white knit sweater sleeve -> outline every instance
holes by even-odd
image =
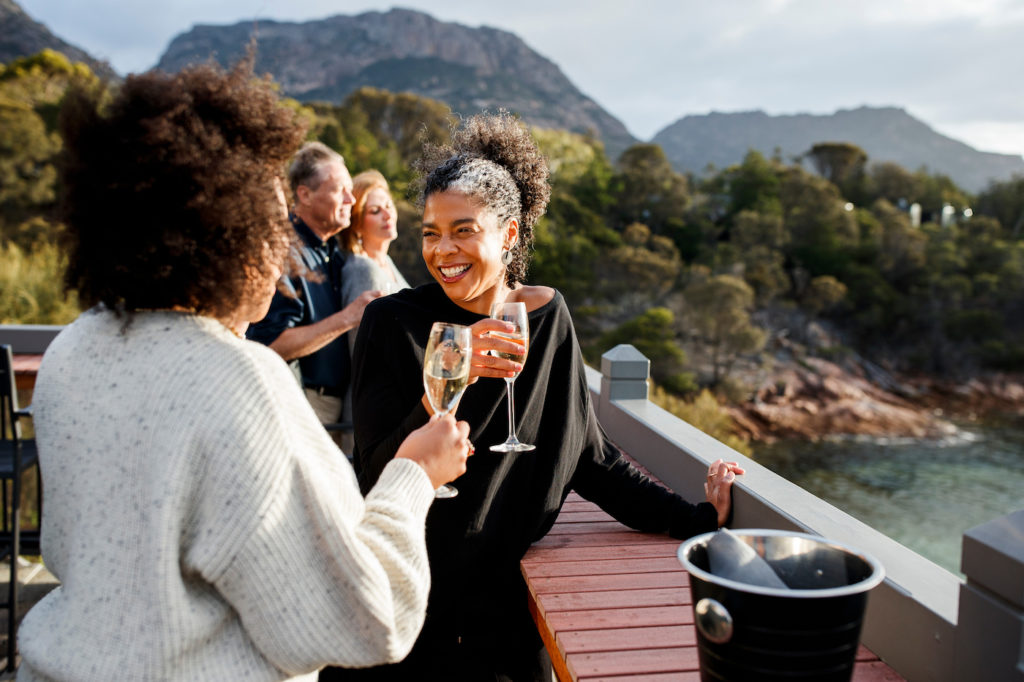
[[[430,583],[424,535],[425,516],[433,498],[429,478],[420,466],[409,460],[394,460],[364,502],[349,464],[321,427],[283,362],[261,362],[258,354],[273,352],[249,343],[252,380],[240,382],[256,388],[255,395],[240,396],[232,417],[211,425],[231,457],[210,453],[197,477],[202,481],[186,531],[189,535],[184,561],[210,581],[237,611],[248,635],[263,655],[286,674],[299,674],[324,665],[365,666],[402,659],[412,647],[423,621]]]

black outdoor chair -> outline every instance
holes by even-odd
[[[0,604],[0,608],[6,608],[8,613],[7,671],[12,671],[16,668],[18,587],[18,559],[22,552],[27,550],[37,554],[39,550],[39,530],[22,532],[20,511],[23,473],[35,469],[38,487],[37,510],[40,522],[42,507],[42,492],[37,451],[34,439],[22,439],[21,419],[31,416],[31,407],[19,408],[13,365],[13,354],[10,345],[0,345],[0,486],[2,493],[0,516],[0,559],[10,558],[10,575],[6,601]]]

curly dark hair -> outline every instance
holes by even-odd
[[[533,242],[535,224],[545,211],[550,195],[548,166],[526,127],[505,110],[495,114],[480,114],[465,120],[461,126],[453,131],[450,145],[425,144],[423,155],[416,165],[418,171],[425,176],[420,201],[421,207],[430,195],[449,190],[458,190],[481,202],[497,215],[501,224],[512,218],[518,219],[519,227],[518,240],[512,251],[513,259],[506,269],[506,282],[510,287],[525,280]]]
[[[68,92],[59,119],[65,147],[61,163],[63,240],[70,260],[65,283],[88,305],[102,303],[116,312],[181,307],[222,319],[251,295],[251,275],[271,276],[274,263],[284,262],[293,229],[285,221],[274,185],[285,163],[302,142],[305,133],[294,112],[282,106],[268,79],[255,79],[248,59],[228,71],[207,63],[171,75],[155,71],[128,77],[109,100],[102,87],[76,87]]]

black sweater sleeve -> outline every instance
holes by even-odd
[[[713,505],[705,501],[694,505],[649,478],[632,465],[609,439],[598,421],[585,384],[581,392],[584,404],[580,408],[586,424],[585,443],[572,482],[572,487],[583,497],[595,503],[621,523],[633,529],[645,532],[667,533],[674,538],[680,539],[715,530],[717,526],[717,513]],[[576,376],[585,383],[581,358]]]
[[[421,368],[415,365],[415,357],[410,358],[406,331],[396,324],[388,306],[376,301],[367,306],[361,321],[353,353],[353,374],[352,391],[355,446],[353,463],[364,495],[371,489],[408,434],[428,421],[429,416],[421,401]]]

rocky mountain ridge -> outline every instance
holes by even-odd
[[[302,100],[341,101],[352,91],[366,85],[395,92],[407,91],[437,99],[463,114],[508,107],[533,125],[593,134],[603,140],[611,159],[637,141],[619,121],[574,86],[557,65],[540,55],[514,34],[491,27],[474,28],[439,20],[419,11],[395,9],[298,23],[263,20],[220,26],[197,26],[173,39],[157,66],[173,72],[186,64],[213,58],[226,65],[241,57],[255,32],[258,43],[256,70],[273,74],[285,93]],[[984,152],[940,134],[899,107],[860,107],[823,115],[801,114],[773,116],[760,111],[687,115],[659,132],[651,141],[661,145],[677,170],[700,173],[710,164],[720,168],[740,162],[750,148],[771,156],[778,149],[785,161],[804,153],[816,142],[849,141],[865,149],[871,162],[892,161],[912,171],[924,166],[928,171],[946,174],[968,191],[980,191],[991,179],[1006,180],[1024,172],[1024,157]],[[50,48],[87,64],[103,77],[118,78],[110,66],[58,37],[32,18],[13,0],[0,0],[0,64]]]
[[[8,63],[16,59],[36,54],[47,48],[60,52],[73,61],[86,63],[96,74],[106,78],[114,78],[118,76],[108,63],[94,58],[86,52],[56,36],[43,24],[34,20],[13,0],[0,0],[0,63]]]
[[[192,63],[212,58],[225,65],[241,57],[255,30],[257,44],[256,71],[271,73],[286,94],[301,100],[339,102],[357,88],[366,85],[396,92],[406,91],[444,101],[456,112],[467,114],[507,107],[535,126],[596,133],[613,157],[635,141],[623,124],[578,90],[554,63],[535,52],[513,33],[489,27],[472,28],[455,23],[439,21],[424,13],[400,8],[384,12],[368,12],[353,16],[341,15],[302,23],[262,20],[225,26],[196,26],[172,40],[156,67],[172,72]]]
[[[751,148],[769,157],[778,149],[785,161],[804,154],[817,142],[850,142],[859,146],[867,153],[870,162],[892,161],[913,172],[924,165],[929,171],[948,175],[960,186],[972,192],[980,191],[991,179],[1006,180],[1016,174],[1024,174],[1024,160],[1021,156],[983,152],[939,133],[900,107],[858,107],[825,115],[801,114],[772,116],[762,111],[755,111],[685,116],[657,133],[651,141],[660,145],[675,168],[681,172],[701,173],[709,163],[720,169],[739,163]]]

